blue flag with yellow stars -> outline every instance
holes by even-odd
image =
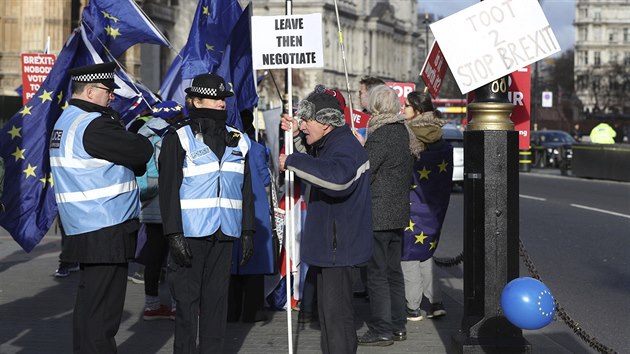
[[[402,260],[407,261],[419,260],[424,261],[432,257],[438,245],[440,234],[449,203],[452,186],[453,162],[453,147],[445,142],[440,150],[427,150],[421,153],[420,158],[414,162],[414,170],[410,192],[410,216],[409,225],[404,229]]]
[[[114,58],[118,58],[131,46],[138,43],[148,43],[169,46],[168,40],[163,35],[143,13],[134,0],[90,0],[88,5],[84,9],[82,15],[82,23],[86,25],[86,35],[98,53],[103,53],[103,46],[107,47]]]
[[[4,125],[0,131],[0,154],[5,162],[5,184],[4,193],[1,198],[5,208],[4,212],[0,212],[0,225],[7,230],[26,252],[30,252],[39,242],[51,226],[57,212],[53,189],[54,183],[50,169],[48,148],[50,135],[53,125],[67,104],[66,92],[69,80],[68,70],[74,66],[77,49],[81,41],[80,35],[75,31],[60,53],[51,71],[40,88],[30,101]]]
[[[243,129],[242,122],[240,118],[239,112],[246,109],[252,110],[252,108],[258,104],[258,98],[254,78],[252,59],[251,33],[250,29],[251,7],[251,3],[245,10],[234,27],[227,44],[221,63],[215,72],[225,79],[230,89],[234,94],[233,96],[226,98],[226,108],[228,112],[228,123],[234,125],[240,129]]]
[[[51,226],[57,214],[57,208],[54,196],[54,182],[51,175],[48,150],[51,131],[55,122],[67,106],[70,99],[70,78],[67,71],[72,68],[102,62],[103,48],[96,49],[101,42],[94,43],[88,39],[88,26],[92,29],[97,27],[96,23],[91,23],[85,16],[82,25],[73,32],[62,49],[51,71],[33,98],[0,129],[0,155],[5,161],[5,187],[1,200],[5,210],[0,209],[0,225],[7,230],[26,252],[30,252],[41,240]],[[116,90],[117,99],[114,101],[124,109],[136,108],[134,104],[142,93],[132,87],[128,78],[118,75],[116,82],[122,88]],[[89,12],[99,5],[110,6],[114,3],[123,9],[127,1],[118,2],[99,0],[92,0],[85,12]],[[145,21],[127,19],[126,14],[122,13],[115,18],[119,22],[130,24],[136,29],[146,25]],[[132,41],[126,41],[124,45],[113,44],[113,48],[127,48],[131,45],[147,41],[149,37],[137,35]],[[143,33],[152,32],[145,29]]]
[[[234,26],[243,12],[238,0],[200,0],[197,7],[187,41],[179,56],[174,59],[160,88],[160,95],[167,100],[173,100],[183,105],[185,96],[184,89],[190,87],[191,81],[197,75],[214,71],[220,63],[230,34]]]

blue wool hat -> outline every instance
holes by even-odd
[[[152,116],[157,117],[167,120],[172,118],[178,115],[183,113],[183,107],[178,103],[174,101],[162,101],[155,105],[152,109]]]

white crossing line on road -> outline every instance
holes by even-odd
[[[576,204],[570,204],[571,206],[588,210],[595,211],[612,215],[617,216],[618,216],[630,219],[630,215],[615,212],[597,208]]]
[[[527,199],[529,199],[541,201],[545,201],[548,199],[544,198],[537,197],[521,194],[519,194],[519,197]]]

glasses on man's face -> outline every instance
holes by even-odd
[[[405,108],[412,107],[410,104],[406,103],[404,105]]]
[[[115,92],[111,89],[106,87],[94,86],[92,87],[100,89],[107,91],[107,92],[109,95],[113,95],[113,92]]]

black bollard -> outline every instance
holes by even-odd
[[[461,353],[531,353],[531,345],[522,337],[522,330],[511,324],[502,313],[500,301],[501,293],[506,284],[519,276],[519,257],[518,253],[519,225],[518,209],[519,175],[518,133],[509,119],[513,106],[507,99],[507,76],[475,89],[475,101],[468,106],[473,118],[464,134],[464,314],[461,332],[453,338]]]
[[[519,150],[519,172],[530,172],[532,163],[531,156],[532,154],[530,149],[526,149],[528,150]]]

